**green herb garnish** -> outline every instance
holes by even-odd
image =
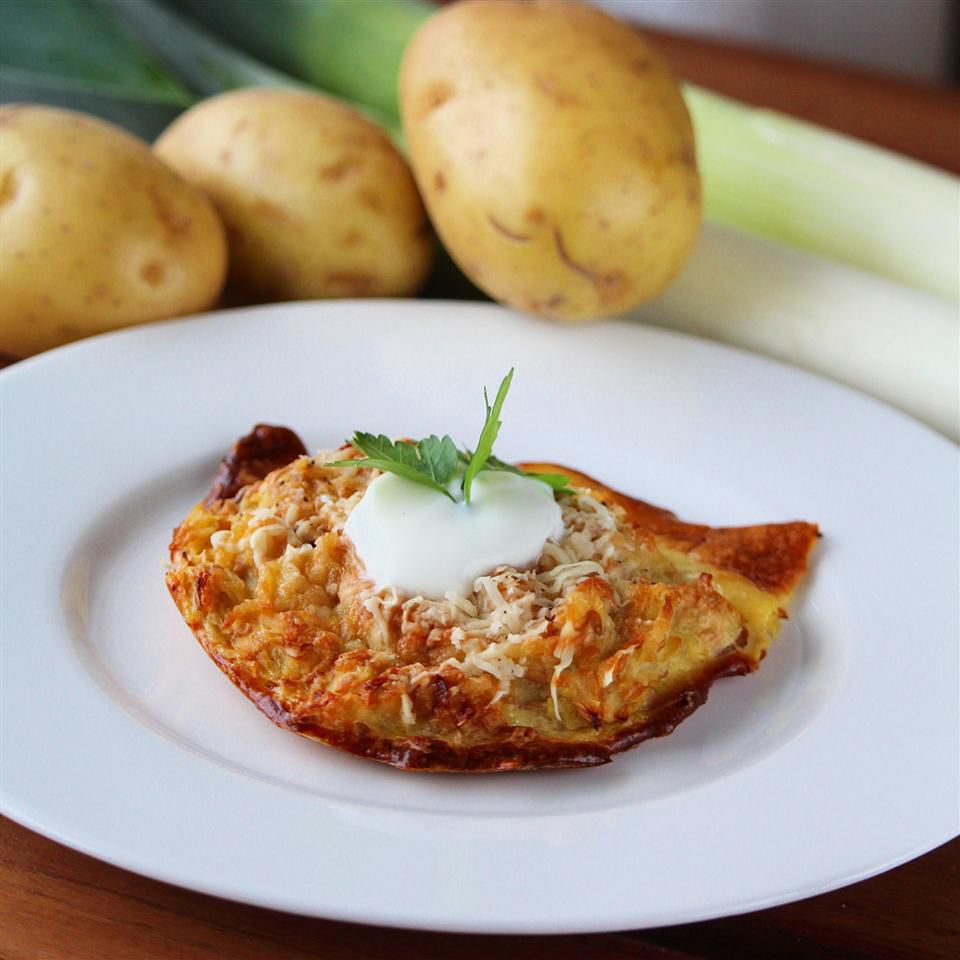
[[[493,456],[492,450],[502,424],[499,418],[514,372],[512,368],[501,383],[492,406],[484,389],[486,417],[475,451],[460,451],[448,434],[440,438],[434,435],[418,441],[391,441],[388,437],[357,431],[348,442],[366,456],[360,459],[336,461],[325,465],[335,467],[365,467],[393,473],[436,490],[457,502],[448,488],[460,465],[465,465],[462,487],[465,502],[469,503],[472,483],[481,470],[503,471],[540,480],[559,493],[565,493],[570,480],[562,474],[549,474],[524,471]]]
[[[484,464],[484,469],[495,471],[501,471],[534,478],[547,484],[557,492],[565,492],[569,484],[569,477],[563,474],[555,474],[525,471],[511,464],[502,461],[491,455]]]
[[[473,479],[483,468],[492,453],[493,446],[502,424],[499,418],[501,410],[512,380],[514,370],[512,367],[501,383],[492,408],[489,402],[485,386],[483,392],[486,411],[486,418],[477,445],[468,462],[463,482],[464,500],[469,503]]]
[[[331,462],[328,466],[341,467],[366,467],[394,473],[407,479],[430,487],[456,501],[446,485],[453,477],[458,461],[458,451],[452,439],[446,435],[441,439],[434,436],[415,442],[400,441],[394,442],[384,435],[375,435],[357,431],[350,440],[350,444],[367,456],[360,459]]]

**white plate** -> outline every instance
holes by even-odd
[[[375,302],[255,308],[104,336],[20,364],[2,375],[2,796],[4,813],[56,840],[138,872],[217,895],[308,914],[399,926],[486,932],[600,931],[697,920],[797,899],[872,875],[937,846],[958,832],[958,455],[955,447],[898,413],[843,388],[784,366],[682,336],[618,321],[567,330],[483,305]],[[440,430],[469,442],[482,420],[481,386],[494,386],[512,364],[517,368],[498,449],[501,456],[562,461],[696,521],[727,525],[808,518],[826,533],[791,618],[757,676],[718,682],[707,704],[668,738],[645,744],[601,769],[478,777],[406,774],[318,746],[272,727],[209,663],[165,594],[163,568],[170,530],[204,491],[222,451],[256,421],[289,424],[313,447],[333,446],[356,427],[412,436]]]

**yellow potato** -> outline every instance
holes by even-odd
[[[223,229],[208,199],[161,163],[141,141],[106,122],[71,111],[30,105],[0,107],[0,351],[22,357],[95,333],[206,309],[216,300],[226,273],[226,250]]]
[[[650,45],[634,31],[593,7],[574,3],[476,0],[447,7],[425,23],[406,50],[401,72],[401,109],[413,168],[437,233],[462,270],[488,294],[521,310],[567,321],[621,312],[656,295],[679,270],[699,230],[701,199],[691,124],[676,81]]]
[[[175,121],[155,143],[156,154],[209,194],[226,224],[230,251],[229,298],[238,301],[409,295],[421,288],[433,259],[434,240],[409,167],[380,128],[355,111],[320,93],[251,87],[204,100]]]

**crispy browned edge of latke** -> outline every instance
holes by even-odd
[[[257,687],[246,683],[241,674],[219,655],[199,623],[192,631],[203,648],[226,676],[277,726],[343,751],[408,771],[475,773],[589,767],[610,763],[615,755],[647,740],[668,735],[685,719],[706,702],[709,687],[720,677],[745,674],[756,669],[756,665],[742,655],[734,654],[705,671],[695,684],[679,692],[673,700],[662,705],[642,723],[620,729],[609,736],[588,741],[568,741],[551,739],[527,727],[514,727],[495,742],[458,747],[443,739],[420,736],[386,738],[373,735],[361,724],[356,724],[350,731],[328,728],[291,716],[280,703]]]
[[[249,433],[235,442],[231,449],[222,459],[204,503],[210,506],[219,500],[233,498],[245,487],[262,479],[274,470],[281,468],[307,452],[302,440],[295,432],[285,427],[258,423]]]
[[[820,535],[817,525],[802,521],[741,527],[714,527],[682,521],[669,511],[615,491],[588,475],[558,464],[537,462],[520,464],[526,470],[565,474],[574,486],[588,490],[601,502],[618,504],[624,509],[632,526],[649,531],[658,536],[664,545],[689,555],[698,562],[742,576],[763,591],[777,597],[789,597],[806,572],[809,554]]]
[[[388,738],[373,736],[365,725],[356,723],[350,731],[329,729],[293,716],[274,698],[248,683],[231,663],[220,657],[201,623],[191,628],[202,647],[227,677],[276,725],[344,751],[409,771],[456,772],[481,772],[597,766],[610,762],[614,755],[649,739],[667,735],[707,700],[708,690],[719,677],[750,673],[759,665],[738,652],[718,662],[643,722],[588,741],[567,741],[548,738],[527,727],[515,727],[495,742],[459,747],[446,740],[419,736]],[[728,570],[753,582],[760,589],[786,601],[806,572],[808,555],[820,534],[816,525],[803,522],[736,528],[715,528],[681,521],[671,512],[620,493],[581,472],[553,463],[524,463],[526,469],[567,475],[574,486],[586,489],[603,502],[620,504],[632,525],[646,529],[667,541],[669,546],[719,570]],[[259,424],[236,444],[224,459],[205,502],[211,504],[227,496],[237,496],[245,486],[294,460],[305,451],[298,435],[286,428]],[[175,603],[177,599],[171,578],[166,579]]]

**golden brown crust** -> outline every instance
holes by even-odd
[[[647,740],[669,735],[685,719],[706,702],[710,686],[721,677],[743,675],[755,669],[745,657],[735,654],[698,679],[697,684],[682,691],[641,723],[623,728],[609,736],[598,736],[593,741],[573,743],[542,736],[530,727],[513,727],[494,742],[459,748],[442,739],[421,736],[384,738],[376,736],[362,723],[348,730],[322,726],[308,719],[301,719],[285,710],[282,705],[249,683],[215,652],[214,646],[201,630],[195,630],[195,635],[210,657],[231,681],[276,725],[340,750],[384,763],[408,771],[458,772],[472,773],[591,767],[610,763],[616,754],[632,748]]]
[[[647,530],[662,538],[673,547],[710,566],[728,570],[746,578],[763,590],[778,594],[794,591],[806,571],[807,557],[820,535],[817,525],[799,521],[786,523],[734,528],[713,528],[703,525],[686,523],[669,511],[614,491],[588,475],[557,464],[539,462],[522,464],[526,470],[566,474],[574,485],[591,490],[602,502],[614,502],[623,507],[634,527]]]
[[[325,744],[407,770],[475,772],[600,765],[646,739],[665,735],[704,702],[716,678],[754,671],[764,656],[819,533],[807,522],[718,529],[683,522],[668,511],[625,496],[582,473],[549,463],[526,466],[569,476],[575,491],[563,509],[571,530],[601,510],[615,557],[603,568],[592,560],[563,588],[546,590],[587,527],[559,543],[560,561],[544,557],[532,573],[505,570],[486,587],[497,596],[529,600],[535,590],[538,619],[502,640],[467,624],[467,642],[441,605],[394,597],[389,604],[365,581],[341,529],[343,519],[369,481],[369,471],[335,470],[296,452],[303,446],[290,430],[260,427],[234,447],[209,496],[174,532],[167,585],[186,622],[219,668],[277,725]],[[483,617],[479,593],[469,616]],[[504,680],[489,664],[509,665]]]
[[[720,677],[747,674],[752,668],[744,658],[734,657],[708,675],[704,675],[697,685],[683,691],[674,699],[660,706],[654,714],[632,727],[626,727],[609,736],[597,736],[593,741],[572,743],[543,737],[529,727],[510,728],[498,741],[459,749],[440,739],[421,737],[377,738],[364,731],[347,733],[320,728],[308,723],[289,727],[299,733],[340,749],[410,771],[480,772],[587,767],[598,766],[611,762],[614,756],[647,740],[668,735],[685,719],[707,701],[708,688]],[[289,725],[276,720],[281,727]]]

